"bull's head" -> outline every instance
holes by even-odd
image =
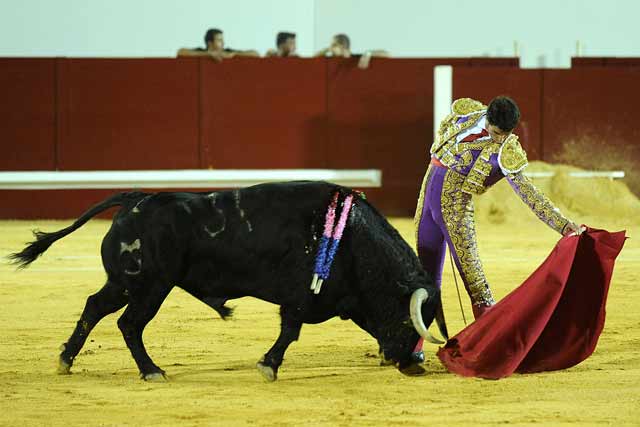
[[[435,338],[427,329],[435,319],[443,338],[448,339],[447,327],[443,315],[439,289],[432,286],[419,288],[406,294],[405,298],[409,299],[408,305],[405,301],[405,310],[401,318],[387,319],[386,325],[381,330],[378,338],[382,345],[385,358],[394,361],[401,372],[408,375],[420,375],[426,371],[412,358],[412,353],[420,337],[429,342],[442,345],[444,342]]]

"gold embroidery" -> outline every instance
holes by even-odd
[[[487,107],[480,102],[469,98],[462,98],[453,102],[451,108],[451,113],[440,123],[436,137],[430,151],[433,154],[440,150],[452,137],[473,126],[479,121],[486,112]],[[456,123],[460,116],[466,116],[469,118],[464,122],[460,124]]]
[[[458,118],[458,116],[451,114],[441,123],[434,143],[431,148],[431,154],[438,152],[446,145],[453,144],[456,142],[451,139],[461,132],[474,126],[481,119],[485,112],[481,111],[468,116],[470,117],[464,122],[459,124],[455,122]]]
[[[489,143],[491,143],[491,140],[486,139],[479,142],[465,142],[457,145],[459,146],[459,147],[457,151],[461,151],[462,149],[469,150],[480,150],[484,149],[487,145]]]
[[[522,171],[528,164],[526,153],[520,144],[516,135],[511,135],[501,146],[498,156],[498,162],[502,170],[505,174],[512,173],[516,173]]]
[[[515,191],[523,201],[534,212],[536,216],[554,230],[561,234],[569,220],[561,214],[558,208],[554,206],[550,200],[526,177],[521,173],[507,175],[507,179]]]
[[[460,98],[452,103],[451,111],[458,115],[465,115],[482,110],[486,110],[487,106],[484,105],[480,102],[470,98]]]
[[[459,191],[466,177],[449,169],[444,178],[441,199],[442,215],[459,264],[460,272],[473,304],[485,303],[492,305],[494,301],[490,288],[485,276],[479,257],[476,239],[473,202],[470,195]]]
[[[484,193],[488,189],[484,184],[486,177],[489,176],[493,168],[490,162],[490,156],[498,152],[500,145],[496,144],[490,141],[482,150],[468,174],[462,185],[461,190],[466,193],[479,195]]]
[[[462,154],[457,160],[457,161],[454,165],[450,165],[456,170],[460,171],[467,167],[472,163],[473,159],[473,155],[470,150],[465,150]]]
[[[453,166],[456,162],[456,158],[452,152],[451,151],[447,151],[438,156],[436,153],[436,157],[438,157],[442,164],[443,164],[448,167],[449,167]]]

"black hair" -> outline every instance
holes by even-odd
[[[207,30],[204,37],[205,44],[205,48],[208,47],[208,42],[213,42],[215,36],[219,34],[223,34],[223,31],[219,29],[215,28],[212,28]]]
[[[489,123],[500,128],[502,131],[511,131],[516,127],[520,118],[520,111],[514,100],[506,96],[498,96],[493,99],[488,106],[487,115],[487,119]]]
[[[296,36],[296,34],[295,33],[287,32],[279,32],[278,34],[277,32],[276,42],[276,46],[279,47],[283,44],[288,40],[293,38],[294,40]]]
[[[341,33],[334,36],[334,38],[337,43],[341,45],[347,49],[350,49],[350,41],[349,37],[345,34]]]

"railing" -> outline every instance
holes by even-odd
[[[382,179],[381,171],[373,169],[359,170],[299,169],[283,169],[281,170],[150,170],[128,171],[54,171],[0,172],[0,189],[8,190],[77,189],[168,188],[240,188],[261,183],[300,180],[327,181],[350,187],[365,188],[381,187]]]

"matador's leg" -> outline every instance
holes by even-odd
[[[437,287],[440,288],[442,281],[442,273],[446,248],[445,240],[442,228],[434,219],[433,205],[439,210],[439,197],[441,185],[441,180],[434,179],[434,176],[438,176],[441,172],[438,168],[431,166],[426,173],[421,190],[415,217],[416,233],[416,243],[418,255],[422,265],[425,270],[434,281]],[[417,362],[421,362],[424,360],[423,345],[423,340],[421,337],[413,351],[412,359]]]
[[[479,257],[476,237],[474,217],[474,209],[471,195],[460,191],[461,181],[465,178],[455,172],[448,170],[443,180],[442,191],[440,200],[443,225],[446,229],[445,238],[453,256],[472,303],[473,312],[476,318],[495,303]]]
[[[417,230],[416,235],[416,243],[418,255],[422,265],[425,270],[434,281],[437,287],[441,288],[444,259],[446,248],[445,238],[442,228],[434,219],[434,213],[432,208],[435,204],[439,211],[440,186],[437,181],[433,179],[434,173],[434,169],[432,166],[428,171],[423,186],[415,218]]]

